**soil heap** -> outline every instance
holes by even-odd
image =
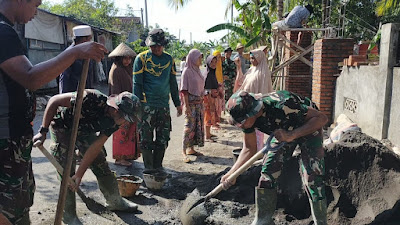
[[[363,133],[352,131],[344,134],[339,142],[326,146],[326,154],[325,161],[329,224],[394,224],[400,224],[400,157],[387,148],[380,142]],[[246,223],[250,224],[254,214],[254,188],[257,184],[261,166],[251,168],[239,177],[235,186],[228,190],[222,192],[205,204],[209,215],[204,224],[230,224],[234,221],[238,221],[242,224]],[[280,181],[277,211],[274,218],[276,224],[294,224],[298,225],[311,223],[309,203],[306,195],[302,188],[299,172],[297,155],[284,166]],[[197,187],[202,196],[206,194],[219,184],[220,177],[225,174],[227,170],[213,176],[207,176],[206,180],[196,179]]]

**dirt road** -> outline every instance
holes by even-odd
[[[133,224],[137,225],[148,224],[164,224],[175,225],[182,224],[179,220],[179,211],[186,196],[196,188],[204,195],[218,185],[220,178],[233,163],[232,150],[241,147],[241,130],[226,124],[221,124],[222,129],[213,132],[218,136],[218,141],[214,143],[207,142],[204,148],[196,149],[205,155],[200,157],[190,156],[193,162],[189,164],[182,162],[181,148],[183,125],[183,117],[176,118],[176,109],[171,106],[172,126],[171,140],[164,159],[164,167],[170,175],[162,190],[153,192],[142,186],[131,200],[139,205],[139,211],[135,213],[113,213],[104,209],[105,200],[98,188],[95,177],[89,169],[80,185],[86,195],[96,201],[91,212],[78,196],[77,212],[82,224]],[[380,142],[362,133],[353,132],[345,134],[338,143],[326,146],[326,177],[328,208],[328,224],[354,225],[365,224],[400,224],[400,157],[387,148]],[[250,224],[254,215],[254,188],[257,184],[261,166],[251,168],[237,179],[237,184],[228,190],[222,192],[208,203],[207,208],[211,213],[203,224],[216,225]],[[286,163],[279,181],[280,182],[277,209],[274,219],[276,225],[308,225],[313,224],[307,197],[302,188],[298,167],[299,156],[295,156]],[[30,213],[33,224],[53,224],[60,185],[54,169],[44,156],[35,148],[32,153],[33,159],[33,167],[37,187],[34,203]],[[118,175],[130,174],[142,176],[143,166],[141,157],[129,168],[113,165],[111,142],[109,139],[105,146],[107,150],[109,165]],[[38,130],[42,117],[42,112],[39,112],[34,122],[34,130]],[[48,148],[50,142],[48,139],[44,145]]]
[[[222,171],[233,164],[232,157],[232,150],[241,146],[240,138],[241,134],[239,130],[226,124],[222,124],[222,129],[214,133],[219,136],[217,143],[206,143],[204,147],[196,150],[203,152],[205,156],[198,157],[194,156],[190,156],[193,162],[189,164],[183,163],[181,155],[181,146],[183,126],[183,117],[176,117],[176,111],[174,107],[171,107],[172,124],[171,140],[167,149],[163,165],[170,175],[162,191],[154,192],[148,191],[146,187],[141,187],[136,194],[131,200],[139,205],[139,212],[135,214],[106,212],[101,216],[89,211],[81,199],[77,196],[78,207],[78,215],[81,219],[83,224],[134,224],[138,225],[143,224],[180,224],[178,214],[179,208],[185,198],[187,193],[189,193],[195,188],[197,184],[210,178],[214,178],[213,175]],[[44,156],[38,149],[34,148],[32,153],[33,161],[33,168],[37,186],[34,203],[30,213],[33,224],[53,224],[58,198],[60,184],[56,177],[56,173],[52,166]],[[130,174],[141,176],[143,169],[143,163],[141,158],[134,162],[133,166],[128,168],[114,165],[112,155],[111,138],[106,142],[107,158],[111,169],[115,171],[117,175]],[[97,183],[95,177],[89,169],[84,177],[81,186],[86,195],[101,204],[105,204],[105,200],[97,187]],[[34,130],[37,131],[42,119],[43,112],[38,112],[34,122]],[[48,148],[51,141],[47,139],[44,146]]]

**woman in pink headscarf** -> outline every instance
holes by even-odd
[[[196,49],[192,49],[187,56],[186,64],[182,73],[180,89],[181,94],[185,111],[185,121],[183,135],[183,146],[182,151],[183,157],[183,161],[187,163],[190,162],[188,155],[202,156],[203,154],[194,150],[194,145],[198,145],[200,147],[204,147],[204,113],[203,100],[205,79],[202,74],[199,67],[201,66],[203,57],[202,53]],[[187,147],[190,150],[187,152]]]
[[[272,86],[271,73],[269,69],[265,53],[260,49],[255,49],[250,52],[250,62],[252,63],[252,67],[246,72],[244,80],[242,84],[239,89],[246,91],[250,93],[259,94],[265,94],[269,93],[273,91]],[[263,142],[264,134],[256,129],[257,143],[257,149],[260,150],[263,146]],[[243,144],[244,146],[244,141]]]

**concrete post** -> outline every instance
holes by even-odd
[[[396,54],[399,48],[399,38],[400,24],[389,23],[382,26],[381,40],[380,49],[380,62],[379,60],[380,72],[382,74],[386,74],[386,80],[382,81],[386,83],[386,87],[384,92],[385,98],[384,111],[383,116],[382,139],[388,138],[388,132],[390,121],[391,100],[392,96],[393,80],[393,68],[396,62]]]

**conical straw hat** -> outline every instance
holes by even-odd
[[[135,57],[137,55],[130,47],[123,43],[119,44],[108,56],[109,57],[125,56]]]

